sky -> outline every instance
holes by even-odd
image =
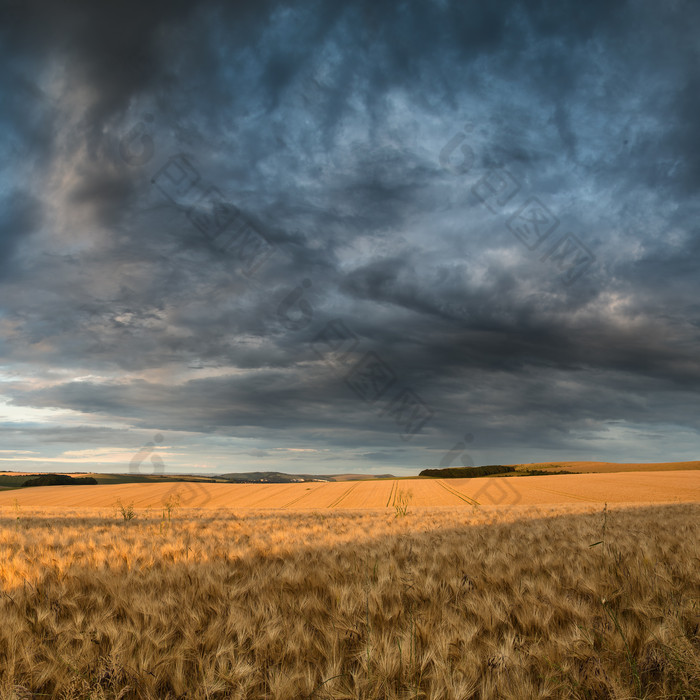
[[[208,473],[243,471],[414,473],[426,467],[578,460],[645,462],[699,459],[700,452],[700,197],[700,4],[687,0],[617,2],[565,0],[284,2],[164,1],[4,1],[0,10],[0,470]]]

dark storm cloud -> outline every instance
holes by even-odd
[[[353,3],[7,2],[0,11],[2,155],[8,165],[0,181],[0,254],[2,366],[13,368],[1,389],[12,410],[57,408],[138,428],[257,439],[246,454],[267,460],[275,444],[322,445],[361,463],[433,464],[469,430],[484,460],[625,456],[632,440],[619,431],[698,431],[692,402],[700,377],[698,322],[700,131],[697,126],[700,7],[693,3],[532,2],[366,2]],[[355,396],[340,373],[318,360],[311,342],[333,318],[342,320],[358,338],[357,358],[374,351],[435,413],[408,448],[390,417]],[[240,274],[238,261],[216,250],[193,221],[191,203],[170,201],[152,180],[179,153],[193,165],[201,186],[214,187],[248,218],[276,251],[250,279]],[[530,252],[508,229],[509,218],[532,196],[541,200],[561,224],[541,248]],[[569,231],[595,252],[595,263],[569,287],[544,250]],[[472,189],[492,169],[506,167],[519,188],[511,201],[493,214],[479,201]],[[440,155],[445,144],[460,132],[473,157],[460,175],[445,168]],[[95,434],[55,425],[37,432],[37,441],[94,443]],[[307,311],[284,306],[301,289]],[[681,457],[697,447],[688,437]]]
[[[96,89],[96,100],[85,120],[97,129],[113,111],[123,110],[134,95],[149,88],[162,72],[158,48],[162,33],[174,23],[185,21],[194,4],[181,0],[155,1],[144,3],[134,1],[94,3],[83,0],[56,3],[49,0],[31,0],[24,2],[9,0],[0,11],[0,23],[3,40],[20,60],[51,60],[59,55],[67,59],[76,78],[87,82]]]
[[[0,214],[0,277],[4,277],[11,272],[14,262],[14,256],[18,243],[34,230],[38,223],[37,209],[38,203],[32,196],[22,191],[11,190],[3,199]]]

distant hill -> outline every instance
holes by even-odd
[[[306,474],[290,474],[279,472],[241,472],[239,473],[227,473],[220,476],[231,483],[287,483],[317,481],[330,481],[325,477]]]
[[[328,475],[328,478],[333,481],[349,481],[364,480],[387,479],[393,479],[397,478],[391,473],[374,475],[360,474],[347,473],[349,474]]]
[[[396,478],[391,474],[374,475],[352,474],[319,475],[309,474],[293,474],[278,472],[243,472],[239,473],[228,473],[220,476],[232,483],[294,483],[369,480],[391,478]]]
[[[45,483],[36,480],[50,476],[74,477],[69,483],[63,480],[62,484],[93,483],[92,481],[77,482],[74,475],[81,474],[101,485],[113,485],[133,483],[193,482],[204,483],[280,483],[370,481],[398,478],[391,474],[368,474],[354,473],[332,474],[293,474],[273,471],[243,472],[231,472],[224,474],[166,474],[140,473],[64,472],[57,475],[33,472],[5,470],[0,472],[0,489],[15,489],[24,487],[27,481],[31,480],[33,485],[57,485],[57,482]],[[485,467],[449,467],[445,469],[429,468],[420,472],[422,477],[457,478],[488,476],[507,478],[551,474],[604,473],[623,472],[700,470],[700,461],[652,463],[623,463],[568,461],[543,463],[520,463],[505,465],[489,465]],[[497,471],[478,472],[485,468]]]
[[[422,470],[418,475],[422,477],[449,478],[474,478],[514,472],[516,471],[514,467],[501,465],[488,465],[477,467],[454,467],[430,469]]]
[[[26,487],[64,485],[95,485],[98,483],[93,477],[73,478],[69,476],[57,474],[46,474],[35,478],[26,480],[21,486]]]
[[[84,474],[88,477],[95,479],[98,485],[136,483],[190,482],[202,482],[211,483],[227,481],[218,476],[209,477],[197,475],[172,475],[145,473],[126,473],[64,472],[59,474],[70,477],[79,474]],[[25,482],[30,478],[47,476],[47,473],[33,472],[23,472],[0,471],[0,487],[13,488],[23,487]]]
[[[570,473],[609,473],[620,472],[696,470],[700,469],[700,461],[649,463],[619,463],[584,461],[568,461],[564,462],[536,463],[524,463],[509,465],[516,467],[516,471],[549,470],[554,469]]]
[[[478,467],[454,467],[425,469],[418,474],[422,477],[443,478],[470,478],[488,476],[506,476],[515,477],[562,474],[605,473],[649,471],[673,471],[696,470],[700,469],[700,461],[684,462],[644,463],[626,463],[588,462],[580,461],[578,462],[521,463],[506,465],[490,465]]]

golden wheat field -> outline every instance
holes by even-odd
[[[0,698],[452,698],[700,698],[700,471],[650,472],[482,478],[478,479],[419,479],[280,484],[171,483],[41,487],[0,492]]]
[[[700,461],[652,463],[614,463],[602,462],[574,461],[575,462],[541,463],[535,463],[511,465],[521,468],[548,469],[559,471],[594,473],[656,471],[700,470]]]
[[[582,504],[452,507],[364,510],[279,511],[215,509],[138,512],[133,520],[88,510],[4,508],[0,535],[2,597],[0,601],[0,692],[2,698],[397,698],[463,699],[470,698],[697,698],[700,691],[700,504],[601,506]]]
[[[393,508],[399,490],[412,492],[413,506],[453,506],[498,505],[576,503],[606,503],[692,502],[700,500],[700,470],[681,471],[609,473],[455,479],[418,479],[266,484],[237,484],[172,482],[157,484],[127,484],[80,486],[52,486],[0,491],[0,507],[12,507],[16,501],[20,506],[53,507],[109,508],[119,500],[136,508],[157,508],[165,500],[173,496],[179,497],[181,504],[190,507],[247,509],[274,508],[285,510],[317,509]]]

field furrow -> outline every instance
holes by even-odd
[[[306,498],[313,498],[313,494],[322,488],[323,484],[319,484],[318,486],[314,487],[306,487],[300,494],[296,494],[294,498],[290,501],[279,507],[285,509],[289,508],[293,505],[297,504],[301,501]]]
[[[476,500],[460,492],[452,487],[448,486],[442,479],[436,481],[441,487],[464,502],[472,506],[479,505]]]
[[[195,482],[135,483],[83,486],[54,486],[0,490],[0,508],[25,507],[114,508],[118,502],[140,509],[159,509],[167,501],[178,500],[181,506],[193,508],[272,509],[386,509],[396,505],[399,497],[408,499],[409,507],[472,506],[476,503],[485,506],[535,505],[565,503],[651,503],[700,501],[700,471],[607,473],[485,478],[376,480],[346,482],[258,484],[234,484]]]
[[[393,480],[391,481],[369,481],[357,482],[358,487],[345,495],[340,504],[336,505],[337,508],[364,508],[379,509],[384,508],[388,499],[387,494],[396,488],[400,481]]]
[[[398,482],[394,481],[391,483],[391,487],[388,498],[386,503],[386,507],[389,507],[394,505],[393,500],[397,487]]]
[[[340,497],[331,503],[327,508],[332,508],[336,507],[354,490],[355,490],[360,482],[355,482],[347,488]]]

